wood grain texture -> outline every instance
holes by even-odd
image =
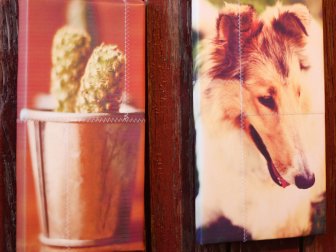
[[[194,205],[190,197],[193,193],[193,162],[194,158],[193,149],[193,135],[191,130],[193,123],[191,119],[192,103],[191,97],[192,91],[191,22],[191,0],[178,1],[170,0],[166,1],[156,0],[149,0],[147,8],[147,38],[148,82],[149,142],[150,167],[151,245],[152,251],[181,251],[185,248],[191,248],[194,243],[193,237]]]
[[[327,120],[327,166],[328,172],[327,195],[327,234],[308,238],[255,242],[211,245],[207,246],[195,246],[194,231],[194,156],[193,152],[194,144],[194,134],[192,116],[192,82],[191,35],[190,0],[149,0],[147,14],[147,27],[148,93],[149,141],[149,162],[150,170],[149,177],[150,191],[148,191],[150,219],[147,228],[150,244],[147,244],[149,250],[162,252],[167,251],[271,251],[332,251],[336,246],[336,208],[335,204],[336,190],[336,138],[335,134],[336,120],[336,104],[335,100],[336,88],[336,64],[335,60],[336,38],[336,0],[324,0],[325,43]],[[1,122],[0,133],[0,148],[2,160],[0,167],[0,200],[1,206],[0,217],[2,225],[0,227],[0,251],[15,251],[15,145],[16,99],[17,45],[17,0],[0,0],[0,109]]]
[[[193,128],[192,107],[192,91],[191,62],[191,42],[189,37],[191,29],[190,8],[190,1],[174,0],[161,1],[157,0],[149,0],[147,12],[147,42],[148,78],[149,148],[150,182],[150,223],[151,243],[148,247],[153,251],[270,251],[292,252],[301,251],[333,251],[336,246],[336,209],[335,205],[336,189],[335,177],[336,173],[335,133],[336,119],[335,89],[336,69],[335,55],[336,37],[336,0],[324,0],[326,85],[327,119],[327,167],[328,171],[327,214],[327,234],[311,237],[263,241],[242,243],[220,244],[201,246],[195,245],[194,218],[194,157],[193,153],[195,132]]]
[[[0,3],[0,149],[1,153],[0,174],[0,179],[1,205],[0,216],[2,225],[0,231],[1,238],[0,251],[15,251],[15,235],[16,231],[15,222],[16,204],[15,200],[16,196],[16,179],[15,168],[16,146],[16,92],[17,70],[18,44],[18,8],[17,1],[13,0],[1,0]]]
[[[279,239],[275,240],[259,241],[252,241],[245,243],[242,242],[238,243],[232,243],[230,252],[237,252],[244,251],[253,252],[257,251],[268,252],[272,251],[291,252],[300,252],[301,246],[301,239],[299,238],[295,238],[291,239]]]

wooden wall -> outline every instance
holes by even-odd
[[[149,247],[154,251],[283,251],[336,251],[336,210],[335,205],[336,181],[336,136],[335,132],[336,120],[336,15],[336,0],[324,0],[326,86],[327,118],[327,165],[328,169],[327,208],[327,234],[315,237],[256,242],[223,244],[199,247],[195,245],[194,216],[194,194],[195,182],[194,166],[195,158],[193,153],[195,133],[193,128],[192,107],[191,7],[191,0],[148,0],[147,21],[148,89],[149,145],[149,152],[150,212],[148,212],[150,233]]]
[[[335,101],[336,87],[336,2],[332,0],[324,0],[326,88],[327,114],[327,165],[328,169],[327,198],[327,233],[320,236],[282,240],[212,245],[200,247],[195,245],[194,216],[194,195],[195,183],[194,166],[195,158],[193,149],[195,134],[193,127],[192,108],[192,81],[191,0],[148,0],[147,19],[147,39],[148,119],[148,164],[146,189],[147,195],[147,250],[160,252],[169,251],[273,251],[332,251],[336,246],[336,208],[335,204],[336,184],[336,105]],[[1,154],[0,173],[0,251],[15,251],[15,188],[16,98],[17,48],[17,19],[18,15],[17,0],[0,0],[0,150]]]
[[[0,161],[0,219],[1,223],[0,230],[0,251],[15,251],[15,237],[16,229],[15,224],[16,202],[16,184],[15,167],[16,145],[16,91],[18,48],[18,6],[16,0],[0,0]]]

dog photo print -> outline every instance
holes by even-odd
[[[322,0],[240,0],[223,1],[219,0],[194,0],[193,5],[194,111],[196,134],[196,229],[197,241],[202,244],[235,241],[259,240],[305,236],[325,232],[326,221],[325,210],[326,202],[325,125]]]

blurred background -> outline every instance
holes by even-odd
[[[28,2],[29,8],[20,8],[24,11],[27,11],[28,16],[27,20],[21,19],[21,27],[20,32],[22,48],[25,44],[24,38],[27,44],[26,52],[28,50],[27,74],[26,78],[19,79],[18,90],[18,111],[25,107],[32,108],[36,108],[37,98],[42,94],[50,94],[51,51],[53,38],[57,30],[66,25],[70,25],[79,28],[83,28],[87,30],[92,38],[92,48],[104,43],[117,45],[122,52],[126,53],[128,74],[127,86],[128,88],[128,97],[133,106],[141,109],[145,109],[145,65],[144,63],[145,51],[140,49],[145,47],[144,32],[145,18],[141,11],[142,5],[140,0],[132,1],[127,10],[127,26],[125,29],[125,7],[123,0],[105,1],[61,0],[36,0]],[[127,52],[125,48],[127,44]]]
[[[309,9],[314,17],[318,19],[322,19],[322,0],[284,0],[280,1],[284,4],[288,4],[299,3],[305,4]],[[252,4],[259,13],[263,11],[266,7],[267,6],[271,6],[275,4],[278,0],[240,0],[241,5],[242,4]],[[218,7],[222,7],[225,1],[221,0],[208,0],[209,2]],[[236,0],[226,0],[226,2],[231,3],[237,3],[240,1]]]

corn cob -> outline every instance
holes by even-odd
[[[82,77],[80,89],[78,93],[76,105],[76,112],[85,113],[99,113],[106,112],[104,113],[118,112],[120,107],[122,91],[123,89],[122,83],[124,75],[125,59],[124,54],[114,45],[106,45],[102,44],[94,50],[88,61],[83,78]]]
[[[57,31],[54,37],[52,49],[52,59],[51,82],[51,92],[55,97],[57,101],[57,106],[56,111],[65,112],[74,112],[77,92],[80,86],[80,80],[84,72],[85,67],[90,51],[91,38],[85,31],[68,26],[65,26]]]

